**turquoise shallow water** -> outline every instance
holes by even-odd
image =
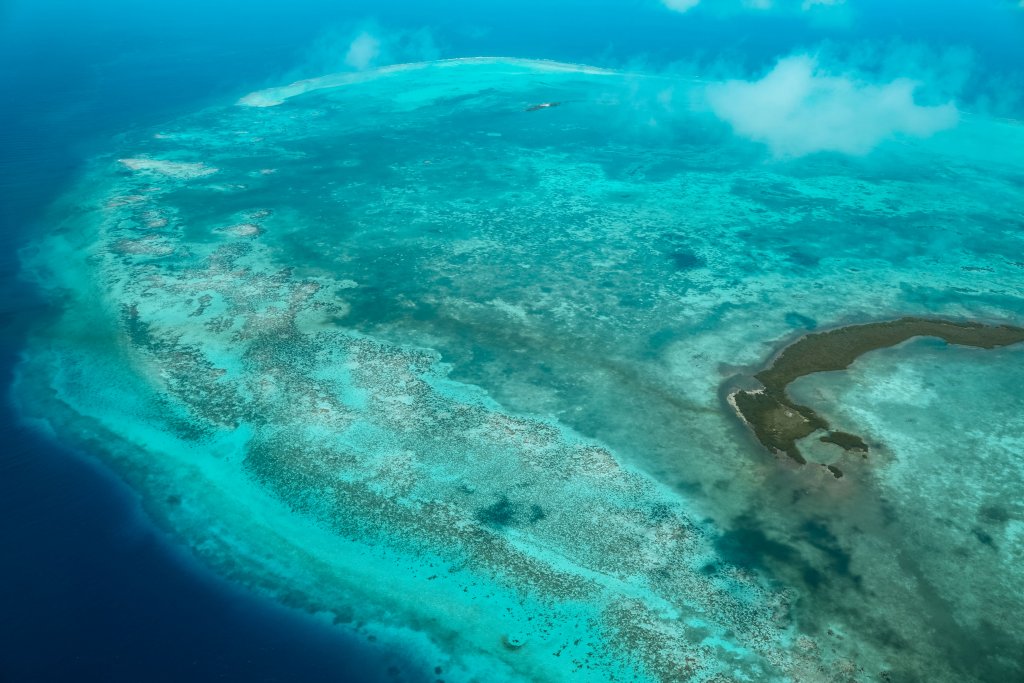
[[[60,227],[24,255],[38,283],[67,303],[64,314],[28,348],[16,389],[24,414],[46,422],[61,437],[96,451],[144,496],[149,513],[218,572],[364,636],[402,646],[450,680],[912,680],[1011,679],[1020,674],[1021,635],[1013,628],[1022,544],[1014,459],[1019,450],[1019,349],[972,353],[918,342],[867,356],[842,377],[810,377],[795,387],[879,445],[867,460],[822,450],[820,462],[840,462],[848,475],[838,482],[823,467],[794,468],[761,451],[723,403],[722,386],[807,329],[912,314],[1021,323],[1021,125],[972,115],[929,139],[893,138],[866,156],[775,157],[710,114],[702,82],[521,60],[487,59],[418,64],[269,90],[124,138],[115,154],[95,159],[77,188],[53,210]],[[1000,570],[978,578],[977,565]]]

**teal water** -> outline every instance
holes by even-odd
[[[30,340],[14,391],[21,410],[65,440],[95,452],[142,495],[147,512],[216,572],[357,635],[400,648],[448,680],[1013,680],[1021,675],[1020,590],[1020,349],[972,352],[919,341],[863,357],[849,372],[805,378],[793,389],[879,445],[867,459],[821,449],[819,462],[842,462],[843,480],[812,464],[798,469],[760,450],[722,399],[723,386],[807,329],[906,315],[936,315],[1021,324],[1023,127],[1011,120],[962,113],[951,119],[941,103],[908,110],[906,129],[846,140],[834,150],[804,154],[811,129],[780,139],[777,127],[741,134],[749,122],[715,103],[745,95],[727,83],[528,60],[476,59],[412,64],[273,88],[123,137],[111,154],[98,157],[52,212],[55,229],[23,254],[38,285],[66,304],[57,320]]]

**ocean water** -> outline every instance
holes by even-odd
[[[799,378],[789,394],[868,442],[868,455],[807,439],[803,467],[763,449],[731,410],[725,394],[792,340],[819,329],[911,315],[1024,326],[1024,10],[1015,3],[705,3],[263,4],[13,2],[2,7],[3,165],[5,411],[3,680],[639,680],[1007,681],[1024,675],[1022,470],[1024,346],[973,350],[923,338],[863,355],[848,370]]]

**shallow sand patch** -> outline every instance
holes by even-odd
[[[144,173],[151,173],[182,180],[187,180],[209,176],[215,173],[219,170],[209,166],[202,162],[178,162],[146,158],[128,158],[118,160],[123,165],[133,171]]]

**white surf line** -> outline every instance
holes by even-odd
[[[306,93],[369,81],[395,73],[435,67],[443,68],[470,64],[485,65],[506,65],[526,68],[541,72],[576,73],[591,75],[615,75],[621,73],[613,70],[581,64],[575,64],[550,60],[494,57],[464,57],[430,61],[405,63],[386,66],[363,72],[343,72],[297,81],[288,85],[259,90],[242,97],[236,104],[243,106],[260,107],[270,107],[280,105],[289,99]]]

